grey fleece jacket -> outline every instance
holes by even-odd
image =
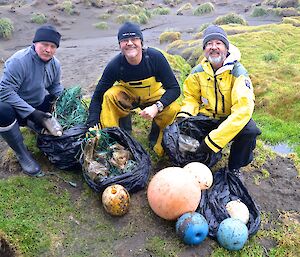
[[[34,45],[30,46],[30,47],[20,50],[10,57],[5,63],[2,76],[0,82],[0,101],[10,104],[23,119],[33,112],[37,106],[43,103],[46,94],[50,94],[58,97],[63,92],[63,87],[60,83],[61,69],[59,61],[54,57],[47,62],[42,61],[34,50]]]

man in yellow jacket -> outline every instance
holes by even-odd
[[[261,133],[259,129],[251,118],[254,110],[254,102],[255,98],[251,81],[246,70],[239,61],[240,57],[240,53],[238,49],[229,43],[226,33],[220,26],[211,25],[203,32],[203,49],[205,57],[200,64],[195,67],[192,72],[185,81],[183,86],[184,100],[178,118],[190,116],[203,115],[211,118],[213,122],[209,133],[201,143],[198,152],[220,152],[228,143],[232,141],[228,163],[228,170],[241,178],[240,168],[249,164],[253,159],[253,153],[256,143],[256,137]]]

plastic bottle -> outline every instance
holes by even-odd
[[[56,136],[62,136],[63,132],[63,128],[62,127],[59,123],[56,118],[52,116],[51,118],[45,119],[44,119],[43,123],[45,127],[51,135]]]

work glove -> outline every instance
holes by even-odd
[[[98,124],[100,122],[97,120],[89,120],[86,122],[86,126],[89,128],[91,128]]]
[[[213,152],[213,150],[206,144],[204,140],[202,140],[199,147],[198,146],[197,153],[205,153],[212,154]]]
[[[203,139],[200,144],[200,145],[196,151],[197,155],[201,158],[201,162],[206,164],[210,163],[211,157],[214,152],[213,151],[205,142]]]
[[[29,115],[28,119],[32,120],[34,123],[41,127],[45,127],[44,124],[44,120],[47,119],[51,118],[53,116],[49,113],[46,113],[42,111],[36,109]]]

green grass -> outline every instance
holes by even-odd
[[[180,252],[180,250],[179,245],[177,249],[176,249],[172,243],[175,243],[173,242],[169,242],[157,236],[150,238],[146,243],[146,249],[152,253],[155,255],[153,256],[170,257],[177,257],[180,255],[176,254]]]
[[[11,244],[17,248],[25,257],[40,256],[87,256],[114,256],[113,247],[113,243],[122,236],[110,219],[99,207],[100,198],[97,196],[85,185],[74,201],[69,191],[65,188],[60,186],[63,181],[54,176],[46,176],[42,178],[33,178],[26,176],[15,176],[4,180],[0,180],[0,226],[2,231]],[[59,175],[67,180],[78,180],[80,176],[73,174],[56,171]]]
[[[274,117],[266,116],[263,111],[261,112],[257,112],[254,114],[254,118],[263,132],[260,138],[265,141],[273,145],[284,142],[288,144],[297,154],[300,157],[300,138],[299,136],[300,126],[299,122],[295,121],[288,122],[288,123],[284,120],[278,119],[274,119]]]
[[[67,216],[74,211],[70,204],[68,195],[65,191],[59,192],[55,183],[51,183],[44,179],[34,179],[27,177],[12,177],[6,180],[0,180],[0,227],[8,236],[13,243],[18,246],[23,253],[32,254],[32,256],[38,256],[51,247],[51,237],[55,234],[59,234],[61,227],[66,221]]]
[[[181,56],[177,55],[170,55],[165,52],[163,52],[171,66],[174,71],[179,83],[179,84],[182,89],[183,83],[184,81],[189,74],[191,70],[191,67]]]

